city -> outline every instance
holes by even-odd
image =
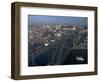
[[[63,65],[80,64],[87,64],[88,62],[88,57],[87,50],[88,46],[87,45],[88,42],[87,35],[88,37],[87,28],[82,27],[78,25],[51,25],[47,24],[43,25],[41,24],[39,25],[35,25],[29,26],[28,31],[28,66],[38,66],[55,65]]]

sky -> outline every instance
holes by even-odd
[[[86,17],[76,17],[62,16],[47,16],[43,15],[45,16],[41,15],[29,15],[28,18],[28,23],[29,27],[31,25],[36,25],[43,24],[41,25],[46,24],[51,24],[55,25],[59,24],[64,25],[80,25],[82,27],[87,27],[88,23],[88,18]]]

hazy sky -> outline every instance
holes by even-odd
[[[42,24],[56,24],[54,25],[59,24],[60,24],[64,25],[62,24],[66,25],[64,24],[75,25],[79,25],[83,27],[85,26],[86,28],[88,24],[88,18],[86,17],[76,17],[62,16],[47,16],[39,15],[41,16],[37,15],[29,15],[28,18],[28,25],[35,25],[39,24],[37,25]]]

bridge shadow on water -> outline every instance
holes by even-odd
[[[87,49],[74,49],[72,50],[71,50],[67,57],[65,59],[62,63],[56,65],[72,65],[83,64],[87,64],[88,62],[88,54]],[[32,61],[29,61],[28,64],[30,66],[47,66],[50,60],[52,52],[50,51],[52,50],[48,50],[48,51],[42,54],[35,58],[35,64],[32,64]],[[52,64],[55,65],[57,64]]]

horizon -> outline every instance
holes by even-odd
[[[52,25],[78,25],[82,27],[87,27],[88,25],[88,18],[86,17],[77,17],[63,16],[51,16],[37,15],[29,15],[28,18],[28,26],[37,25],[45,25],[43,24]]]

